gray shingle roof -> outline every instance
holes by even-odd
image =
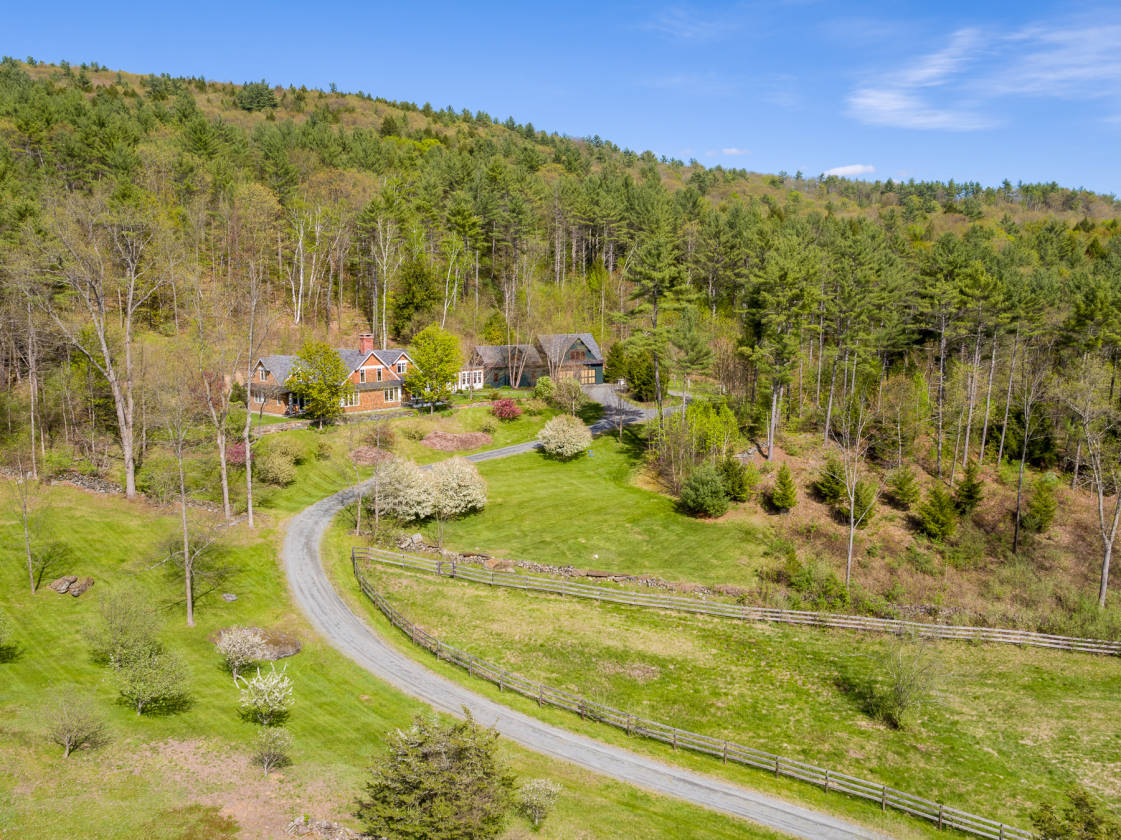
[[[576,340],[583,342],[587,347],[591,355],[590,362],[602,362],[603,358],[597,343],[590,333],[567,333],[565,334],[554,334],[538,335],[537,339],[552,364],[558,364],[564,361],[564,355]]]
[[[371,356],[376,358],[384,365],[391,368],[400,358],[406,355],[404,351],[399,349],[375,350],[371,354],[348,348],[334,348],[349,373],[357,369]],[[291,374],[296,360],[296,355],[269,355],[260,357],[259,361],[273,376],[278,384],[283,385]],[[386,387],[399,380],[390,380],[385,382]]]
[[[291,355],[268,355],[262,357],[259,361],[274,378],[277,383],[282,384],[286,381],[291,372],[295,356]]]
[[[542,361],[538,352],[532,345],[525,344],[517,345],[481,345],[474,348],[485,367],[502,367],[510,364],[510,357],[514,349],[525,354],[525,364],[530,367],[542,365]]]

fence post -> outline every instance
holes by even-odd
[[[450,563],[451,570],[450,575],[451,579],[456,577],[456,564],[453,559]]]
[[[1001,824],[1000,827],[999,840],[1005,840],[1005,828],[1004,824]]]
[[[538,702],[539,707],[543,706],[543,684],[539,685]]]
[[[826,769],[825,775],[825,779],[824,788],[827,793],[830,789],[830,771]]]
[[[495,584],[495,571],[493,568],[491,571],[491,576],[490,585],[493,587]]]
[[[506,673],[504,669],[502,669],[499,675],[498,686],[501,693],[503,690],[503,684],[505,673]]]
[[[943,829],[943,817],[944,805],[940,803],[938,813],[937,826],[939,829]]]
[[[442,560],[437,560],[436,567],[436,572],[437,576],[442,576]]]
[[[632,729],[634,715],[628,715],[626,732],[629,737],[632,733]]]
[[[729,742],[725,741],[723,747],[723,763],[727,764],[728,743]]]
[[[776,756],[775,759],[775,773],[776,779],[780,774],[780,761],[781,761],[780,757]]]
[[[886,811],[887,789],[885,783],[882,787],[881,807],[882,811]]]

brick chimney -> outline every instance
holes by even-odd
[[[363,354],[368,354],[374,350],[375,340],[374,334],[370,333],[363,333],[358,336],[359,341],[358,346],[359,352]]]

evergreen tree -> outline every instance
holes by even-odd
[[[369,835],[390,840],[487,840],[501,835],[513,804],[514,778],[497,754],[497,732],[479,727],[468,714],[467,719],[443,725],[434,717],[418,716],[411,727],[387,734],[385,754],[375,762],[355,813]]]
[[[831,453],[827,457],[826,462],[820,474],[813,484],[813,489],[826,504],[836,505],[848,496],[843,467],[836,455]]]
[[[771,504],[781,512],[787,512],[797,504],[797,489],[788,466],[784,462],[776,475],[776,480],[771,492]]]
[[[943,541],[952,537],[956,530],[957,524],[957,514],[951,494],[940,485],[935,484],[928,492],[926,501],[920,507],[918,512],[920,525],[924,533],[932,539],[938,541]]]
[[[680,501],[683,508],[690,513],[711,517],[719,517],[728,510],[728,498],[720,472],[712,464],[704,463],[697,467],[682,486]]]
[[[1029,532],[1041,534],[1046,532],[1051,526],[1057,511],[1058,503],[1056,496],[1056,491],[1058,484],[1058,478],[1052,473],[1046,473],[1039,476],[1033,481],[1032,489],[1023,518],[1023,527]]]
[[[755,488],[759,479],[758,472],[753,465],[746,466],[734,457],[728,457],[721,462],[720,472],[726,494],[730,500],[741,502],[749,501],[755,493]]]
[[[920,490],[913,470],[910,466],[904,465],[893,471],[889,477],[887,483],[890,496],[896,505],[904,510],[908,510],[920,499]]]
[[[854,503],[852,513],[857,529],[865,529],[874,517],[877,489],[869,482],[861,480],[854,485]],[[849,512],[847,504],[844,504],[844,512],[847,516]]]
[[[967,466],[963,477],[955,491],[955,506],[961,515],[968,516],[975,510],[983,499],[984,491],[983,483],[979,474],[979,469],[976,461],[970,460]]]

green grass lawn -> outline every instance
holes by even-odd
[[[886,687],[878,675],[878,657],[892,642],[882,637],[765,625],[742,625],[729,620],[687,616],[504,590],[372,566],[370,574],[375,586],[410,618],[445,641],[525,676],[646,717],[866,778],[1027,828],[1032,810],[1044,801],[1058,801],[1071,783],[1083,784],[1115,809],[1121,809],[1121,732],[1115,722],[1121,714],[1121,675],[1116,658],[943,642],[935,650],[940,672],[937,697],[903,730],[892,729],[867,713],[865,696],[870,686]]]
[[[755,570],[763,565],[764,537],[757,528],[743,522],[708,522],[678,514],[670,498],[634,484],[640,465],[633,446],[626,445],[631,433],[624,432],[624,444],[607,434],[596,439],[590,454],[562,464],[535,453],[481,463],[480,470],[489,483],[489,500],[484,512],[445,525],[445,545],[461,550],[478,551],[528,561],[632,573],[646,573],[673,580],[751,585],[756,582]]]
[[[227,562],[235,570],[219,590],[237,594],[235,603],[210,594],[197,605],[197,627],[185,627],[180,581],[158,565],[160,541],[177,527],[173,511],[62,487],[50,488],[40,518],[42,534],[68,547],[72,557],[48,573],[92,575],[97,584],[78,600],[43,589],[33,596],[28,593],[17,508],[9,485],[0,485],[0,554],[0,608],[15,627],[18,656],[0,664],[0,835],[24,838],[84,837],[95,838],[271,838],[281,835],[285,820],[305,813],[316,818],[344,818],[349,812],[370,759],[380,751],[382,732],[406,724],[423,706],[384,685],[319,640],[290,602],[276,550],[281,534],[276,527],[252,533],[240,525],[231,533]],[[534,836],[612,838],[621,830],[635,837],[768,838],[776,835],[539,757],[507,743],[502,750],[522,777],[553,777],[565,788],[555,813]],[[80,629],[95,613],[99,596],[122,585],[140,587],[165,616],[164,643],[184,657],[190,673],[190,706],[178,713],[140,716],[117,700],[109,669],[91,663]],[[294,766],[265,779],[247,760],[256,728],[238,715],[237,692],[208,640],[215,630],[238,622],[285,629],[303,640],[304,651],[284,662],[295,684],[297,702],[288,724],[294,740]],[[67,762],[42,735],[41,707],[50,689],[73,684],[93,697],[108,720],[112,740],[103,749],[77,753]],[[322,465],[309,464],[305,472],[326,487],[332,482]],[[531,837],[529,824],[517,817],[505,837]],[[218,807],[240,820],[240,832],[223,824]],[[295,492],[283,497],[285,506],[297,505]]]

